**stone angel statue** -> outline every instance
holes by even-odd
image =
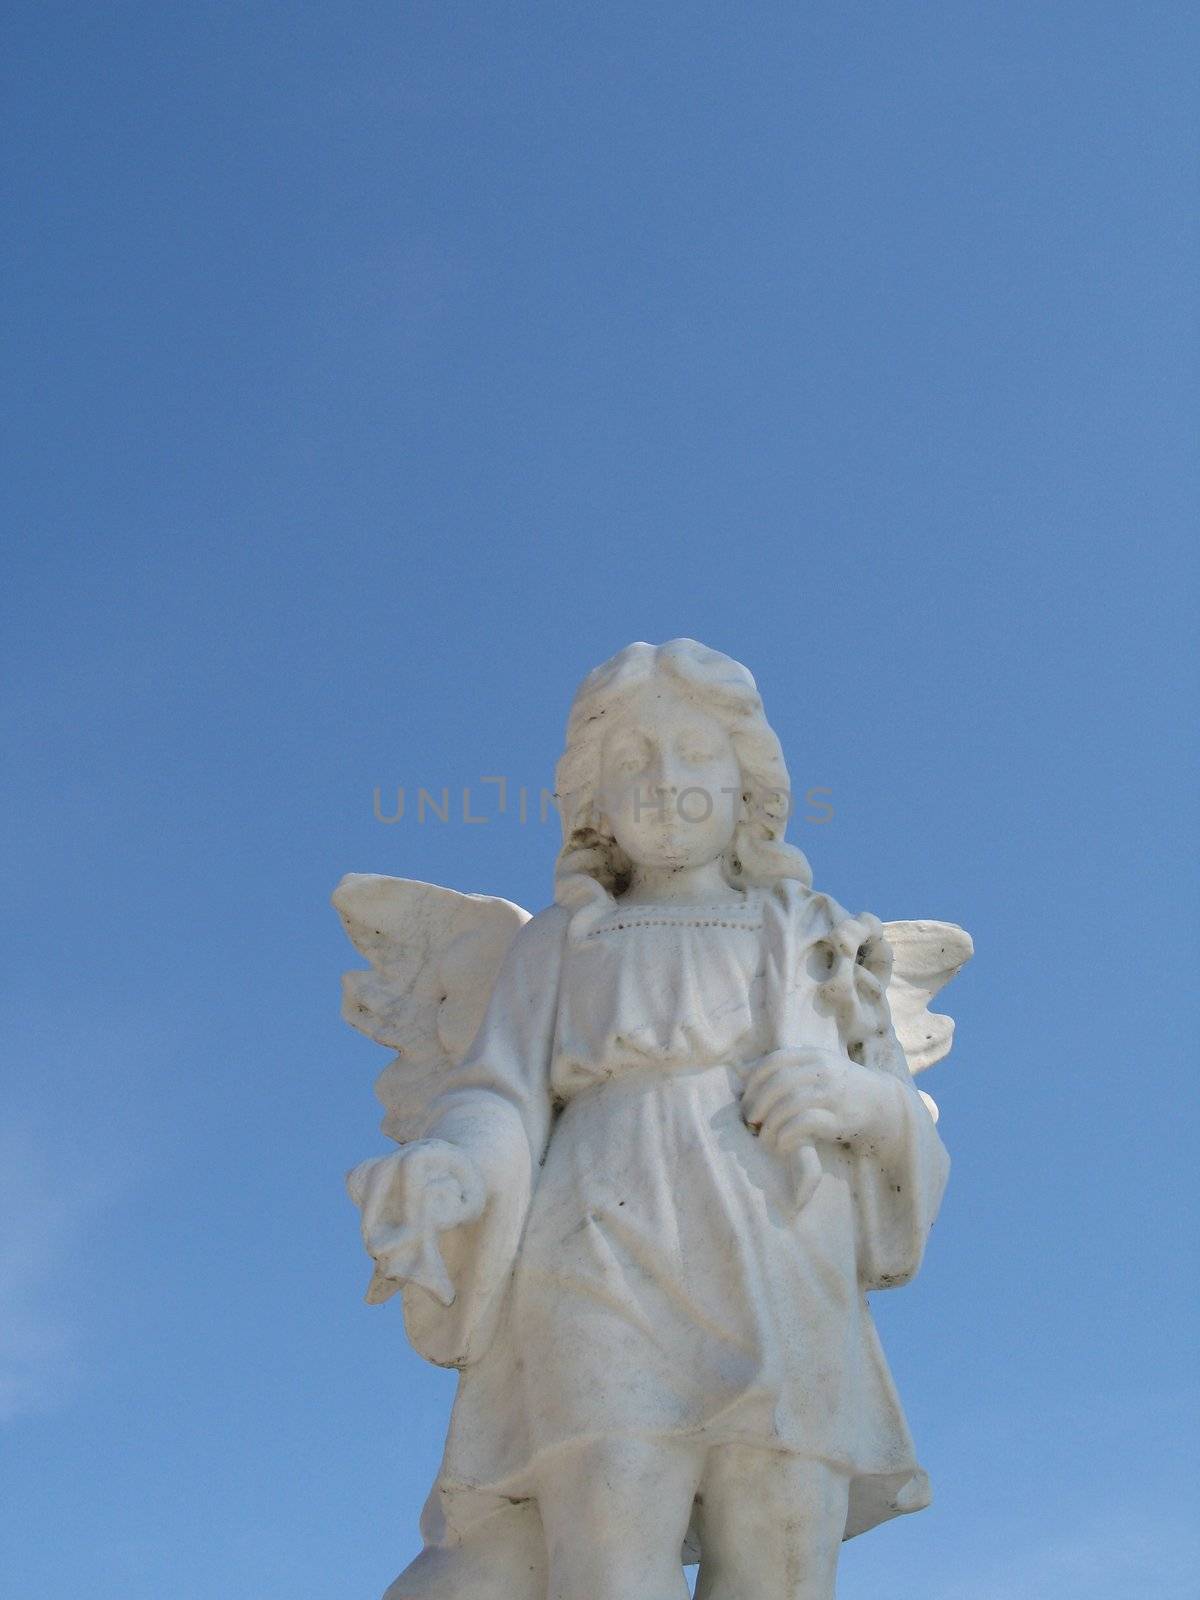
[[[953,1024],[927,1004],[973,953],[970,938],[954,925],[855,918],[813,887],[806,857],[783,840],[790,798],[787,770],[749,670],[717,651],[686,639],[629,646],[586,678],[574,701],[556,781],[563,828],[553,904],[533,917],[511,903],[400,879],[350,874],[333,895],[348,935],[371,967],[345,978],[345,1018],[397,1054],[377,1086],[398,1151],[363,1162],[348,1178],[374,1268],[369,1301],[401,1293],[407,1335],[420,1354],[461,1373],[441,1468],[421,1518],[425,1549],[387,1591],[386,1600],[682,1600],[686,1565],[699,1560],[699,1600],[832,1600],[840,1541],[930,1500],[869,1310],[866,1293],[907,1283],[918,1270],[949,1169],[932,1105],[912,1077],[948,1052]]]

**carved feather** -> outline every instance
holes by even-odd
[[[499,898],[461,893],[428,883],[372,874],[347,874],[331,896],[351,943],[370,963],[370,969],[344,974],[342,1017],[363,1034],[399,1052],[376,1082],[376,1093],[386,1109],[382,1130],[400,1143],[416,1137],[443,1070],[461,1061],[480,1026],[498,972],[512,939],[530,915],[519,906]]]
[[[956,925],[932,921],[900,921],[883,924],[883,932],[893,952],[893,965],[887,995],[896,1032],[914,1075],[945,1057],[951,1049],[954,1030],[953,1018],[928,1010],[930,1000],[956,975],[973,954],[973,943],[968,932]]]

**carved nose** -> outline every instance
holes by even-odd
[[[671,787],[668,775],[661,765],[656,763],[648,768],[645,773],[645,779],[648,790],[652,796],[670,792]]]
[[[668,756],[661,754],[651,764],[646,774],[653,788],[664,791],[669,795],[677,795],[679,788],[679,774],[675,761]]]

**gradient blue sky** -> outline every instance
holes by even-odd
[[[327,899],[343,870],[377,870],[546,903],[556,836],[548,824],[374,821],[372,788],[549,782],[570,694],[581,673],[631,639],[694,635],[753,666],[800,787],[832,790],[833,821],[794,824],[821,884],[851,906],[967,924],[979,951],[947,1002],[960,1021],[955,1058],[929,1075],[956,1170],[922,1279],[877,1307],[938,1503],[846,1548],[843,1600],[1182,1600],[1196,1589],[1195,1133],[1193,657],[1197,23],[1191,5],[1048,0],[709,4],[17,3],[6,32],[9,307],[5,633],[4,1123],[0,1181],[0,1574],[30,1600],[370,1600],[416,1549],[416,1516],[437,1460],[453,1382],[406,1351],[397,1309],[362,1306],[367,1270],[341,1175],[382,1145],[371,1085],[387,1056],[338,1020],[338,973],[354,960]]]

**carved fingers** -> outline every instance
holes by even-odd
[[[816,1049],[783,1049],[766,1056],[748,1077],[743,1094],[742,1107],[744,1121],[780,1154],[787,1154],[815,1140],[832,1140],[853,1143],[876,1132],[883,1109],[886,1080],[832,1051]]]

